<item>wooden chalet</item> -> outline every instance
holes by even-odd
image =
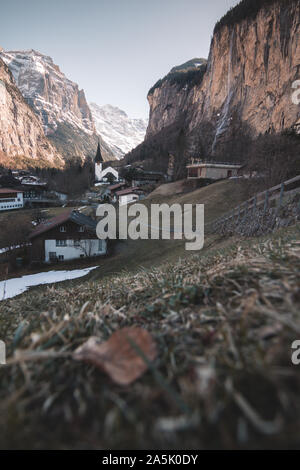
[[[48,263],[59,261],[70,260],[81,258],[98,256],[107,254],[107,244],[106,240],[97,239],[96,230],[97,221],[75,210],[69,210],[37,226],[29,236],[31,244],[31,263],[39,263],[43,262]]]

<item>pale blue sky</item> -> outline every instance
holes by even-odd
[[[238,0],[86,0],[9,0],[2,3],[0,13],[1,17],[0,46],[7,50],[23,50],[32,48],[51,56],[68,78],[79,84],[85,91],[88,100],[101,105],[108,103],[120,107],[132,117],[148,117],[147,92],[153,84],[173,67],[195,57],[207,57],[214,24],[230,7],[238,3]]]

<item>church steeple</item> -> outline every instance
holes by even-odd
[[[103,160],[100,147],[100,143],[98,140],[98,145],[96,155],[94,160],[95,170],[95,180],[97,181],[101,181],[102,177],[102,168]]]
[[[95,163],[103,163],[103,160],[100,147],[100,142],[98,141],[97,151],[96,154],[95,159]]]

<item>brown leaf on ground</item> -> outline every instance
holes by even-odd
[[[120,385],[129,385],[141,376],[148,368],[147,362],[154,360],[157,354],[156,344],[152,337],[145,329],[138,327],[127,327],[113,333],[107,341],[100,343],[98,338],[92,337],[75,351],[74,356],[75,360],[81,360],[90,363],[106,372],[113,381]]]
[[[272,338],[276,336],[281,332],[283,328],[282,324],[278,323],[276,323],[272,325],[268,325],[260,328],[259,329],[257,333],[259,338],[265,340],[271,339]]]

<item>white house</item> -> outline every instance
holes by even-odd
[[[23,191],[10,189],[11,188],[0,188],[0,211],[19,209],[23,208],[24,204],[23,197]]]
[[[106,254],[106,241],[98,239],[88,239],[78,240],[72,238],[68,239],[54,239],[45,240],[45,259],[44,257],[46,263],[56,261],[72,260],[78,258],[92,257],[101,255]]]
[[[31,262],[52,262],[104,255],[107,253],[107,241],[98,239],[96,233],[96,228],[97,222],[90,217],[84,215],[77,211],[68,210],[62,214],[37,226],[29,236],[31,243]]]
[[[139,190],[139,188],[128,188],[116,192],[115,194],[120,206],[128,204],[139,200],[143,194],[144,193]]]
[[[187,165],[188,174],[187,179],[202,179],[204,178],[217,180],[220,179],[224,179],[239,176],[242,165],[237,163],[207,162],[199,160],[192,159],[191,163]]]

